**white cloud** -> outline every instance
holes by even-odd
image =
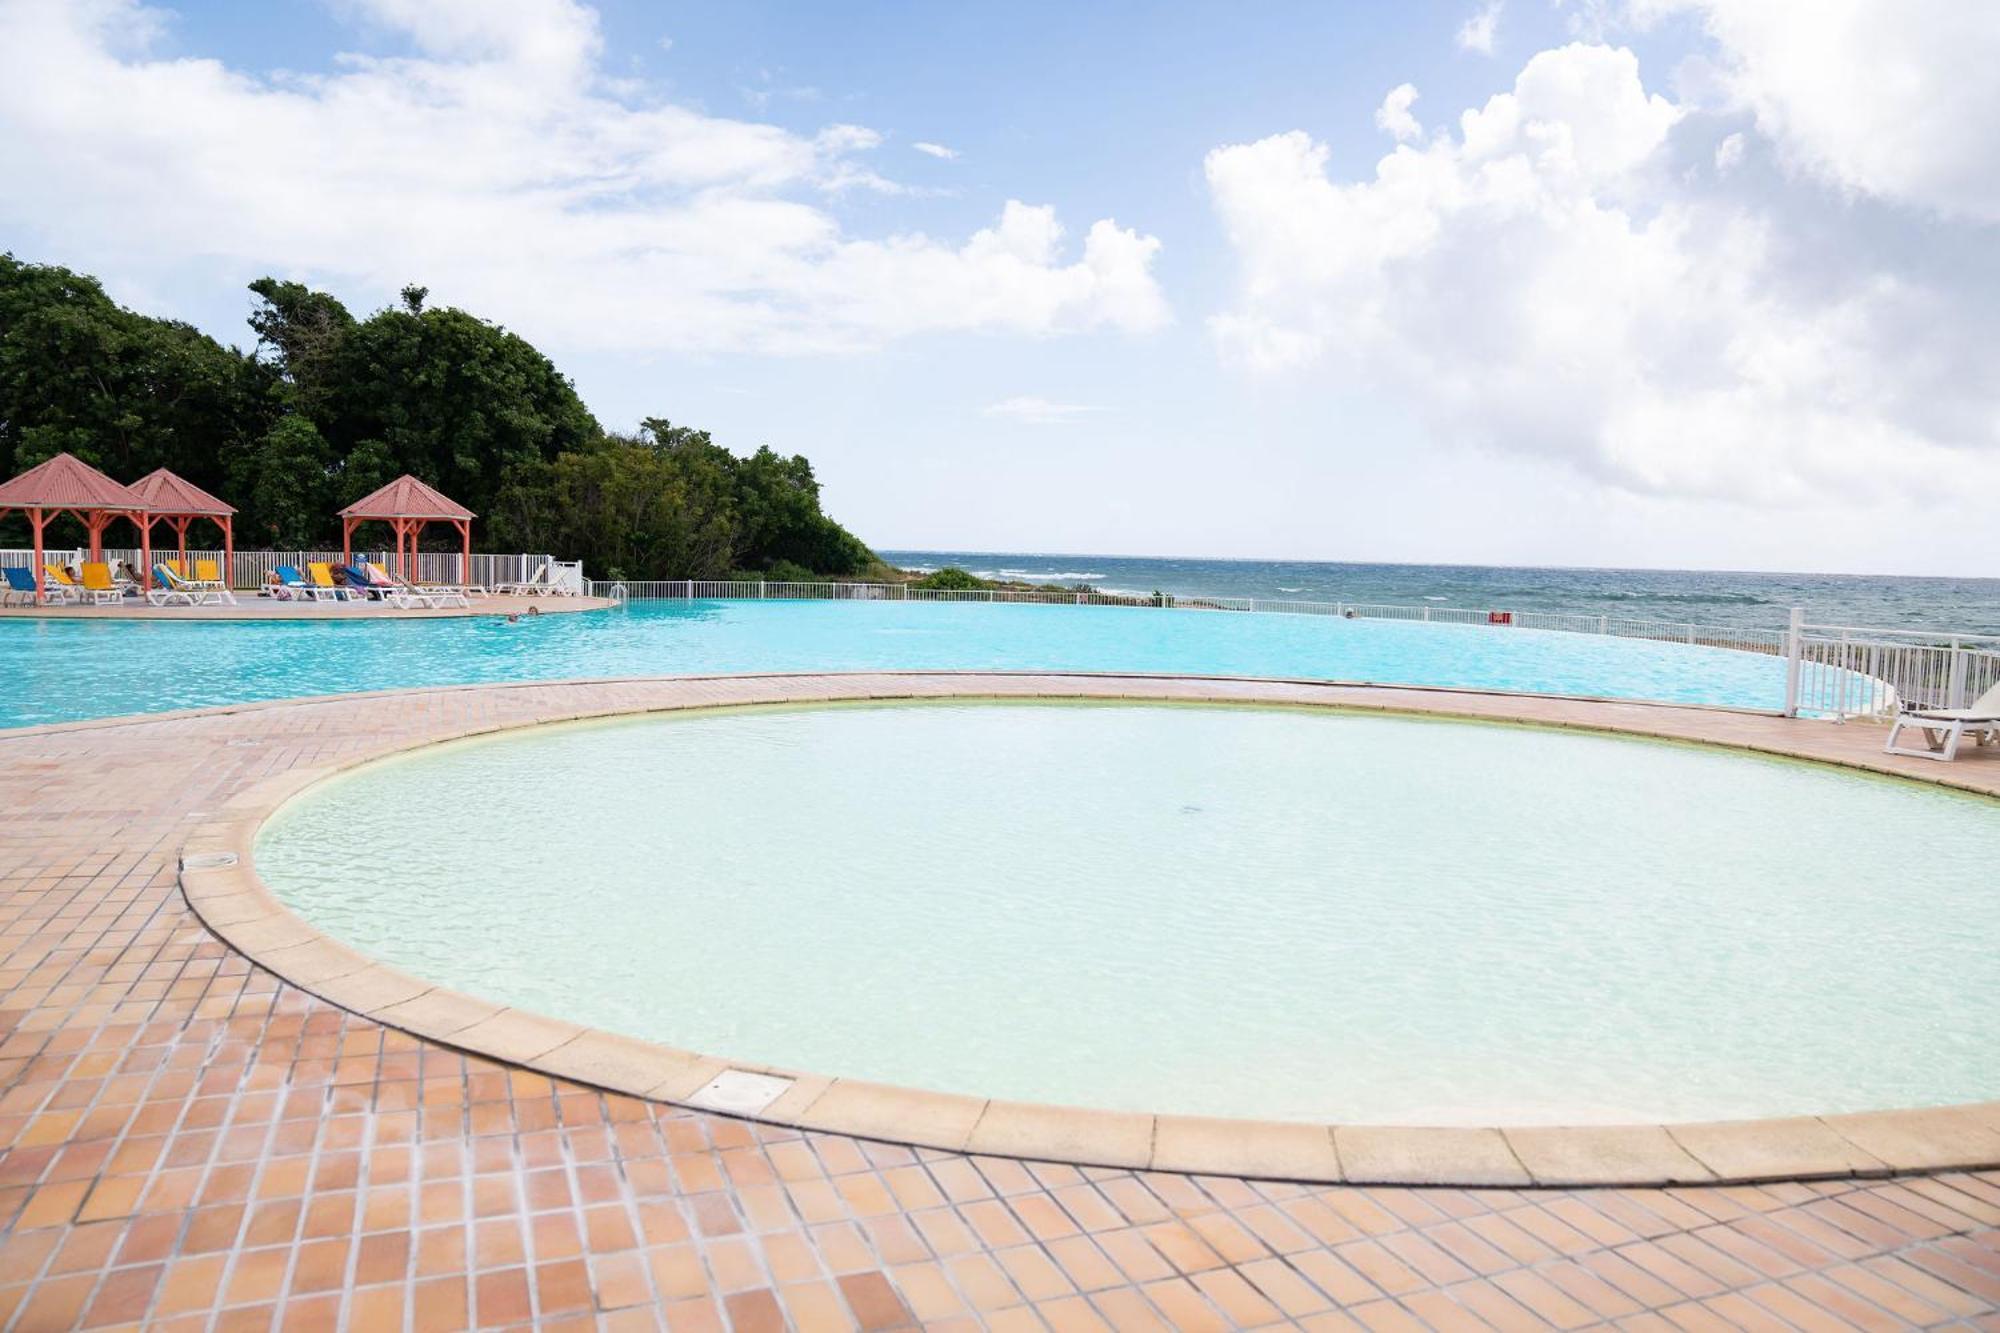
[[[1759,130],[1782,147],[1795,166],[1849,190],[1973,219],[2000,220],[2000,45],[2000,5],[1985,0],[1652,0],[1633,0],[1634,15],[1641,21],[1679,10],[1696,12],[1717,44],[1726,93],[1755,114]]]
[[[1460,48],[1488,55],[1492,55],[1498,23],[1504,6],[1504,0],[1485,0],[1478,9],[1461,24],[1456,34],[1456,42]]]
[[[137,287],[198,261],[302,277],[387,300],[406,281],[544,339],[622,350],[849,350],[928,331],[991,330],[1044,334],[1096,328],[1147,330],[1167,322],[1166,303],[1151,273],[1159,241],[1102,219],[1071,249],[1051,209],[1010,202],[995,225],[961,242],[912,233],[850,236],[824,202],[842,189],[902,190],[866,165],[882,136],[865,126],[831,125],[814,136],[693,111],[605,77],[596,12],[574,0],[348,0],[340,11],[387,30],[411,49],[396,56],[341,55],[327,75],[254,74],[208,59],[154,55],[163,13],[134,0],[5,0],[0,13],[0,223],[24,253],[31,236],[60,237],[68,254],[103,255],[99,268]]]
[[[1065,424],[1099,410],[1093,406],[1053,401],[1038,396],[1015,396],[993,403],[982,409],[983,415],[1039,426]]]
[[[1746,140],[1741,131],[1727,135],[1717,146],[1714,155],[1714,163],[1718,172],[1725,173],[1733,170],[1741,164],[1746,152]]]
[[[911,145],[915,151],[941,160],[954,160],[960,155],[956,150],[933,142],[917,141]]]
[[[1403,83],[1390,91],[1374,114],[1375,126],[1388,132],[1400,142],[1417,139],[1422,136],[1422,125],[1411,113],[1410,108],[1419,97],[1418,90],[1411,83]]]
[[[1510,90],[1461,115],[1457,131],[1395,148],[1364,180],[1337,181],[1328,148],[1297,131],[1210,152],[1205,165],[1213,201],[1241,264],[1241,296],[1210,325],[1224,356],[1259,373],[1325,373],[1408,404],[1442,438],[1517,454],[1546,455],[1630,491],[1804,504],[1814,496],[1874,497],[1927,473],[2000,485],[2000,401],[1975,349],[1994,345],[1994,269],[1940,261],[1955,248],[1975,257],[1992,235],[1923,216],[1843,212],[1813,183],[1690,171],[1690,152],[1714,154],[1723,166],[1742,151],[1716,147],[1742,112],[1684,106],[1647,91],[1631,51],[1579,44],[1535,55]]]

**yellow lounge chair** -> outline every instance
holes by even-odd
[[[230,605],[237,604],[232,592],[221,577],[219,566],[217,561],[204,559],[195,561],[195,573],[192,579],[188,580],[193,587],[216,594],[220,602]]]
[[[306,569],[315,601],[331,596],[336,601],[357,600],[357,594],[355,590],[337,582],[333,577],[330,565],[324,562],[310,562]]]
[[[44,569],[44,597],[57,604],[76,603],[82,600],[82,589],[66,569],[58,565],[49,564]]]
[[[85,562],[82,566],[82,592],[88,595],[94,604],[122,604],[123,592],[112,580],[108,563],[103,562]]]

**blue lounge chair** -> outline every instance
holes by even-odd
[[[8,567],[4,571],[5,587],[0,593],[0,602],[9,602],[17,604],[31,604],[35,601],[36,583],[32,570],[20,567]]]
[[[377,583],[365,569],[357,565],[337,565],[334,572],[350,587],[359,591],[367,598],[378,600],[388,600],[395,591],[393,585],[384,585]]]
[[[318,591],[310,581],[306,580],[295,566],[279,565],[271,572],[274,582],[270,585],[273,595],[281,599],[301,599],[318,600]]]

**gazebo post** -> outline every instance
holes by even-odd
[[[151,590],[152,568],[150,537],[152,523],[150,513],[141,513],[138,518],[141,538],[141,566],[140,577],[142,589]]]
[[[221,520],[224,540],[224,561],[221,573],[225,590],[233,588],[233,518],[226,516]]]
[[[47,574],[45,564],[44,529],[46,518],[44,510],[38,507],[27,511],[33,532],[33,549],[35,588],[35,602],[38,607],[45,604]]]
[[[456,522],[462,537],[461,563],[459,583],[462,588],[470,585],[469,572],[470,548],[470,531],[469,520],[457,520]]]

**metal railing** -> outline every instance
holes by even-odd
[[[1797,610],[1788,634],[1787,714],[1841,718],[1889,716],[1900,708],[1963,708],[2000,682],[2000,636],[1807,624]]]

